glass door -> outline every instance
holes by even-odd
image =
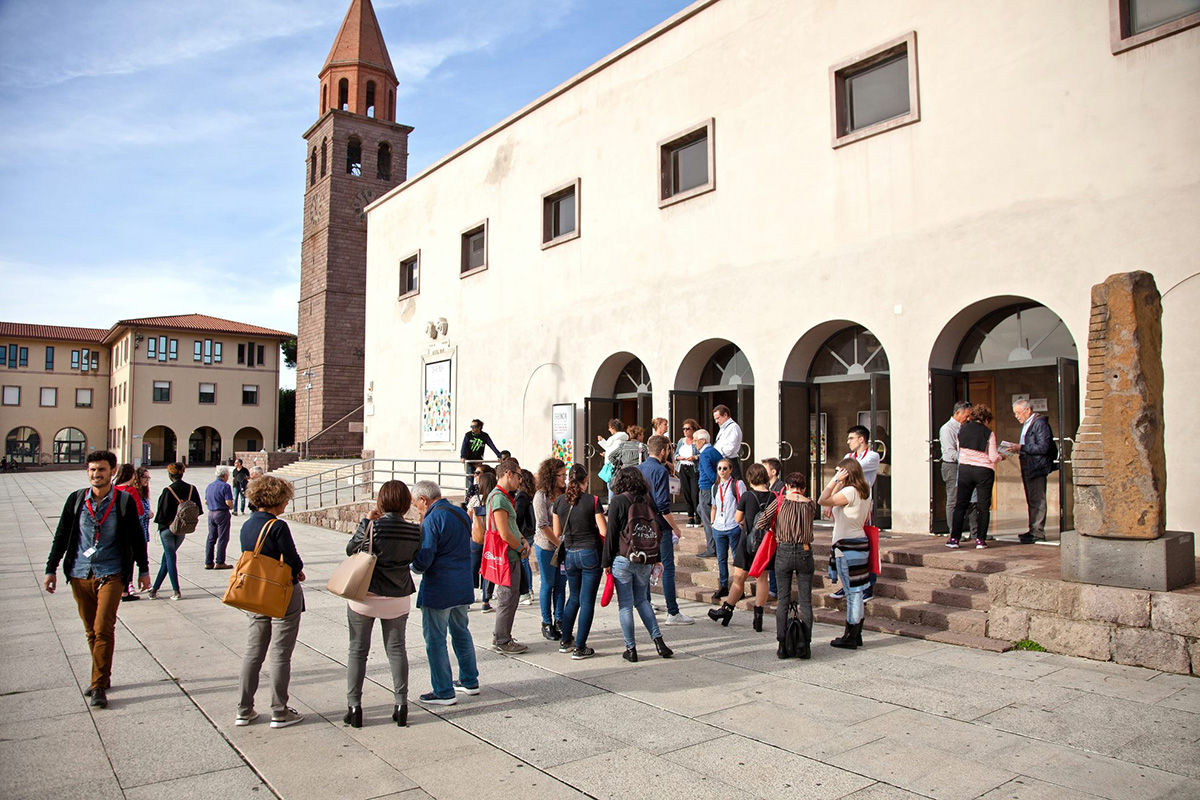
[[[685,419],[694,419],[702,429],[709,431],[714,440],[715,433],[712,429],[711,413],[707,393],[696,391],[675,390],[669,392],[669,434],[673,442],[677,442],[679,438],[683,436],[682,426]]]
[[[1060,532],[1074,529],[1074,501],[1072,456],[1074,439],[1080,423],[1078,361],[1061,357],[1057,359],[1058,375],[1058,418],[1055,432],[1058,449],[1058,469],[1060,516]]]
[[[963,373],[944,369],[929,369],[929,404],[930,418],[929,422],[930,506],[930,533],[949,534],[950,521],[946,515],[946,485],[941,471],[942,457],[940,442],[940,429],[952,416],[955,403],[967,398],[967,382]]]
[[[785,381],[779,383],[779,428],[780,432],[779,453],[783,475],[798,471],[805,475],[810,492],[815,492],[818,484],[817,465],[818,450],[814,444],[820,440],[818,433],[820,414],[820,389],[819,384]]]
[[[891,467],[892,461],[890,415],[890,378],[887,372],[874,372],[870,374],[871,392],[871,419],[868,427],[871,432],[871,440],[868,445],[880,454],[880,465],[872,492],[874,524],[881,528],[891,528]]]
[[[584,445],[581,449],[584,465],[588,468],[590,477],[589,491],[594,494],[599,493],[606,497],[607,491],[602,482],[598,479],[597,474],[604,464],[604,450],[598,446],[598,435],[606,438],[610,435],[608,429],[609,420],[618,417],[620,402],[614,398],[603,398],[589,397],[584,399]]]
[[[742,470],[744,475],[745,466],[753,462],[754,410],[754,387],[750,385],[740,385],[737,389],[737,404],[734,410],[734,419],[742,428],[743,440],[738,457],[743,464]]]

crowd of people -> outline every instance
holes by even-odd
[[[416,593],[432,687],[418,699],[427,705],[453,705],[459,694],[478,695],[480,678],[468,616],[473,603],[494,616],[491,647],[503,654],[520,654],[530,649],[511,632],[519,602],[534,603],[532,560],[537,566],[542,636],[576,661],[597,655],[589,641],[598,603],[616,594],[625,661],[638,662],[638,619],[659,657],[672,658],[662,627],[695,624],[679,607],[675,582],[675,550],[681,532],[671,508],[673,493],[684,497],[687,527],[703,526],[708,556],[717,558],[719,586],[709,618],[727,627],[751,577],[755,578],[752,628],[761,633],[766,604],[776,596],[777,656],[808,658],[813,620],[813,523],[825,508],[834,521],[827,575],[845,601],[845,629],[830,645],[847,649],[861,648],[864,608],[875,580],[878,541],[870,536],[872,488],[880,461],[859,425],[847,431],[848,452],[813,500],[804,472],[783,474],[776,458],[740,467],[741,432],[724,407],[717,407],[717,442],[692,419],[685,420],[677,443],[666,438],[667,420],[655,419],[651,436],[614,418],[600,442],[608,468],[606,498],[589,491],[589,470],[548,457],[532,473],[503,450],[494,468],[478,458],[491,443],[477,419],[462,452],[470,480],[465,504],[451,504],[434,481],[386,481],[346,546],[347,556],[366,551],[377,557],[365,598],[347,601],[347,725],[361,728],[363,683],[375,623],[378,619],[393,683],[392,721],[407,725],[409,689],[406,625]],[[226,559],[231,516],[250,511],[238,534],[241,549],[281,560],[290,570],[294,589],[282,617],[250,613],[235,725],[249,725],[259,717],[254,703],[263,662],[270,663],[271,728],[299,723],[303,716],[289,705],[290,663],[304,609],[304,564],[283,514],[294,495],[291,483],[255,468],[219,467],[203,493],[184,479],[186,465],[174,462],[152,513],[149,471],[118,462],[111,451],[93,451],[86,458],[89,487],[68,495],[56,529],[42,585],[53,594],[60,564],[72,590],[92,653],[92,676],[86,694],[95,708],[108,706],[117,606],[146,592],[152,600],[170,579],[173,600],[182,600],[176,551],[207,508],[206,569],[231,569]],[[997,445],[988,406],[959,403],[941,433],[951,548],[957,548],[966,525],[980,547],[987,547],[988,505],[996,464],[1008,454],[1019,456],[1030,509],[1030,531],[1020,539],[1033,542],[1045,518],[1045,480],[1057,461],[1048,424],[1020,400],[1013,413],[1023,426],[1020,442]],[[493,585],[481,575],[486,557],[507,560],[508,585]],[[151,521],[163,548],[157,577],[150,582],[148,554]],[[667,615],[660,626],[650,594],[659,583]],[[504,553],[485,549],[488,536],[500,537]]]

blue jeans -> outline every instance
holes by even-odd
[[[548,625],[560,621],[563,616],[567,583],[566,576],[560,567],[551,565],[551,560],[554,554],[554,550],[546,550],[535,546],[535,551],[541,576],[539,597],[542,620],[542,624]]]
[[[729,586],[728,563],[730,552],[736,550],[742,529],[738,527],[727,530],[713,529],[713,539],[717,555],[720,586],[727,588]]]
[[[446,700],[455,696],[452,671],[446,642],[447,630],[459,665],[459,680],[464,687],[478,687],[479,677],[473,640],[468,628],[468,605],[461,605],[443,609],[422,608],[422,625],[433,695]]]
[[[675,615],[681,613],[677,600],[675,575],[676,571],[674,553],[673,532],[660,517],[660,525],[663,532],[660,542],[660,560],[663,565],[661,580],[662,591],[668,614]]]
[[[653,564],[632,564],[626,557],[618,556],[613,561],[612,570],[619,607],[619,618],[626,650],[635,647],[635,631],[633,614],[635,607],[652,640],[657,639],[661,634],[650,600],[650,590],[649,583]]]
[[[169,577],[173,591],[180,592],[179,586],[176,551],[185,537],[171,533],[168,529],[161,529],[159,533],[163,548],[163,553],[158,573],[152,588],[156,591],[160,588],[165,578]]]
[[[847,623],[851,625],[861,622],[864,616],[864,609],[863,594],[865,587],[850,587],[849,573],[844,556],[838,555],[836,559],[837,574],[841,585],[845,593],[846,605]]]
[[[482,564],[483,545],[471,542],[472,567],[473,581],[475,586],[479,587],[482,591],[482,601],[489,604],[494,591],[494,584],[480,576],[480,571]]]
[[[569,641],[574,638],[576,648],[584,648],[593,620],[597,594],[602,574],[599,551],[591,548],[567,549],[566,556],[566,577],[570,590],[569,598],[566,603],[562,620],[562,641]],[[578,615],[578,632],[574,631]]]
[[[244,513],[246,509],[246,504],[247,500],[244,488],[239,488],[236,484],[233,488],[233,504],[232,511],[235,513]]]

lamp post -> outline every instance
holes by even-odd
[[[310,443],[309,441],[310,433],[311,399],[312,379],[317,375],[309,368],[300,374],[306,378],[306,418],[305,437],[304,458],[307,459],[310,454]]]

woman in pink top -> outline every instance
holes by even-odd
[[[998,450],[995,435],[989,426],[993,420],[993,413],[987,405],[982,403],[973,406],[969,420],[962,425],[958,435],[959,451],[957,496],[953,517],[950,538],[946,545],[950,549],[958,549],[966,514],[973,492],[978,492],[978,529],[975,549],[985,549],[990,515],[989,511],[995,478],[995,464],[1003,459]]]

